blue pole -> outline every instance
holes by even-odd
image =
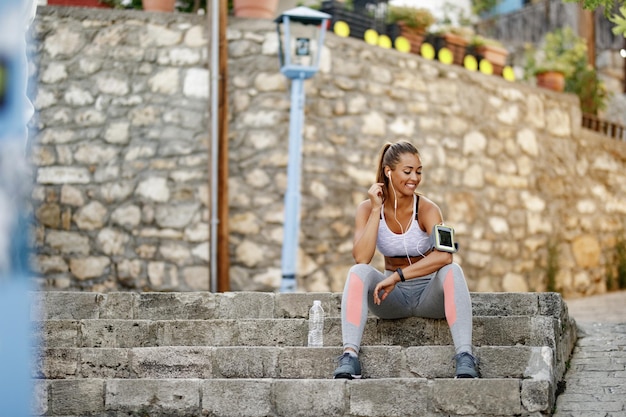
[[[300,205],[300,183],[302,156],[302,133],[304,114],[304,80],[305,76],[303,72],[299,77],[293,78],[291,86],[291,100],[289,134],[289,145],[287,179],[287,188],[285,196],[285,212],[284,237],[282,251],[282,278],[280,292],[294,292],[296,288],[296,266],[298,245],[299,241],[298,236],[300,221],[299,211]]]
[[[32,394],[31,383],[31,360],[33,349],[31,341],[28,258],[28,223],[26,204],[29,197],[28,166],[25,151],[27,139],[27,125],[32,106],[26,95],[27,78],[26,31],[34,14],[35,0],[0,0],[0,26],[4,31],[0,41],[0,205],[2,209],[0,213],[0,416],[26,417],[31,415]]]

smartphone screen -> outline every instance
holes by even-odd
[[[439,239],[441,246],[443,246],[451,248],[453,247],[452,239],[452,235],[451,231],[443,229],[438,229],[439,235]]]

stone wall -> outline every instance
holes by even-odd
[[[205,18],[199,16],[76,8],[42,7],[38,11],[35,29],[38,90],[34,102],[38,112],[33,154],[36,167],[36,184],[33,195],[38,223],[36,238],[37,253],[36,260],[45,288],[73,288],[108,291],[126,288],[144,290],[208,290],[208,184],[207,180],[209,75],[207,68],[207,42]]]
[[[309,291],[341,291],[350,264],[355,209],[373,183],[379,147],[387,140],[410,139],[420,148],[425,169],[421,192],[440,204],[447,223],[455,226],[462,250],[454,258],[463,266],[471,291],[546,291],[549,260],[559,264],[555,286],[568,296],[606,291],[607,270],[626,221],[626,145],[580,129],[578,98],[475,73],[329,34],[326,41],[320,73],[307,82],[302,172],[302,199],[298,278],[301,289]],[[208,289],[207,88],[195,88],[208,80],[203,19],[196,16],[107,11],[96,14],[76,9],[41,8],[36,29],[39,40],[38,140],[34,150],[38,178],[34,198],[37,220],[37,260],[44,288],[187,290]],[[229,20],[229,185],[231,284],[233,290],[273,290],[279,285],[290,102],[288,81],[278,72],[276,28],[270,21]],[[555,245],[558,254],[549,258],[549,246]],[[380,255],[374,265],[382,266]]]

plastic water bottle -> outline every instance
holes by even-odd
[[[321,305],[321,300],[314,300],[313,306],[311,308],[309,312],[309,322],[308,345],[310,347],[322,347],[323,345],[324,314],[324,311]]]

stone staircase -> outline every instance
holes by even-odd
[[[336,357],[341,353],[340,293],[307,293],[285,294],[263,293],[118,293],[35,292],[33,318],[35,333],[41,344],[33,370],[35,381],[34,414],[49,416],[199,416],[372,417],[468,415],[479,416],[549,416],[576,338],[576,328],[559,293],[473,293],[475,353],[479,360],[482,379],[455,380],[451,336],[445,320],[419,319],[385,320],[369,317],[365,332],[361,357],[364,380],[332,380]],[[306,348],[308,310],[315,299],[321,300],[326,314],[324,348]]]

